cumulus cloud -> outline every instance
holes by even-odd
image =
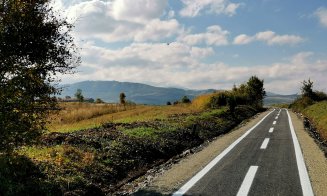
[[[247,44],[253,41],[253,38],[244,34],[241,34],[234,38],[234,42],[232,43],[239,45]]]
[[[204,48],[192,46],[179,42],[174,42],[168,45],[164,43],[134,43],[128,46],[117,49],[112,49],[96,46],[90,42],[85,44],[82,56],[83,64],[80,68],[81,71],[68,78],[64,79],[65,82],[71,82],[85,80],[112,80],[136,82],[145,83],[160,86],[181,86],[189,88],[203,89],[207,88],[226,89],[230,89],[234,83],[240,84],[246,81],[251,75],[257,75],[265,80],[265,86],[266,90],[280,93],[295,93],[299,91],[301,81],[310,77],[315,80],[315,85],[320,90],[327,90],[327,89],[320,89],[327,81],[327,59],[313,60],[314,53],[308,52],[303,52],[293,55],[286,61],[263,65],[247,66],[233,66],[222,62],[206,63],[202,59],[214,54],[213,48],[207,47]]]
[[[133,41],[158,41],[162,39],[168,38],[177,34],[182,30],[179,23],[176,19],[171,18],[172,13],[167,13],[169,19],[163,20],[160,18],[166,13],[165,10],[167,6],[167,0],[115,0],[111,1],[97,0],[91,0],[87,1],[80,1],[67,7],[67,17],[74,21],[76,37],[83,39],[99,39],[105,42],[117,42],[122,41],[126,42]]]
[[[194,34],[190,34],[182,35],[179,39],[181,42],[186,43],[190,45],[194,45],[203,44],[219,46],[228,44],[228,40],[227,37],[229,33],[228,31],[224,30],[219,26],[217,25],[213,25],[215,26],[209,26],[206,31],[205,33]]]
[[[230,16],[232,16],[236,14],[236,10],[240,7],[241,3],[232,3],[228,0],[181,0],[184,6],[182,10],[180,10],[179,14],[184,17],[194,17],[199,16],[204,10],[206,13],[217,14],[224,14]]]
[[[323,7],[321,7],[317,9],[314,14],[315,14],[316,17],[318,17],[319,21],[322,26],[327,27],[327,8]]]
[[[269,45],[294,45],[303,42],[304,40],[301,36],[293,35],[279,35],[272,31],[266,31],[262,32],[259,32],[253,36],[249,36],[244,34],[239,35],[235,37],[233,43],[237,45],[242,45],[250,43],[256,41],[261,41],[268,44]]]
[[[125,20],[131,22],[138,22],[145,23],[151,20],[151,19],[158,18],[163,14],[168,2],[166,1],[168,0],[115,0],[112,4],[112,11],[110,14],[117,20],[122,21],[120,20]]]

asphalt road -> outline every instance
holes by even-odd
[[[286,110],[281,110],[277,109],[270,113],[251,129],[218,156],[201,171],[190,180],[174,194],[174,196],[181,195],[221,195],[225,196],[232,195],[256,195],[260,196],[267,195],[288,195],[292,196],[303,195],[313,195],[310,182],[303,160],[302,154],[299,148],[296,136],[292,135],[292,126]]]

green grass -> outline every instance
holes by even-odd
[[[303,113],[315,124],[321,135],[326,141],[327,139],[327,101],[323,101],[312,105],[303,110]]]
[[[85,152],[77,148],[67,145],[58,145],[54,146],[48,146],[50,147],[44,146],[40,147],[36,146],[25,146],[17,150],[17,153],[20,155],[26,156],[33,160],[33,161],[41,163],[41,162],[46,163],[44,162],[53,163],[59,166],[63,165],[74,164],[71,166],[78,167],[83,167],[90,164],[93,161],[94,155],[92,152]]]

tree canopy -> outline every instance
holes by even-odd
[[[125,105],[126,103],[126,97],[125,93],[121,92],[123,93],[120,93],[120,98],[119,96],[120,100],[120,104],[121,104]]]
[[[264,87],[264,80],[260,80],[257,76],[253,76],[249,78],[249,79],[246,83],[242,84],[238,87],[235,84],[232,89],[233,90],[220,92],[216,95],[212,97],[209,104],[211,108],[217,108],[223,106],[229,106],[229,109],[233,112],[236,106],[239,105],[249,105],[254,106],[254,107],[259,109],[263,107],[263,100],[266,95],[266,93]]]
[[[56,109],[56,102],[55,95],[59,93],[59,89],[55,87],[59,79],[56,75],[70,73],[77,66],[80,60],[76,53],[77,51],[70,33],[72,26],[64,19],[60,19],[50,6],[48,0],[2,0],[0,3],[0,112],[0,150],[9,149],[17,145],[31,141],[36,136],[45,128],[46,119],[47,115],[50,110]]]
[[[77,89],[76,94],[75,92],[75,96],[79,103],[80,102],[84,102],[84,96],[82,94],[82,90],[81,89]]]

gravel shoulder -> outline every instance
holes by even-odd
[[[181,160],[179,163],[172,165],[170,169],[167,170],[160,175],[155,178],[147,187],[143,192],[143,194],[145,193],[157,195],[168,195],[179,189],[184,183],[198,172],[208,164],[212,159],[218,155],[238,138],[242,135],[249,129],[262,119],[270,111],[266,111],[258,115],[253,119],[244,125],[224,135],[218,137],[207,145],[204,149],[196,153],[190,155]]]
[[[295,130],[297,136],[299,141],[309,175],[313,190],[316,196],[323,196],[327,194],[327,160],[325,157],[323,152],[315,142],[313,138],[305,131],[301,117],[292,112],[290,113]]]
[[[172,165],[171,168],[163,172],[155,177],[146,188],[141,191],[141,195],[169,195],[180,188],[184,183],[198,172],[204,167],[215,157],[221,153],[226,148],[249,129],[262,119],[269,111],[267,111],[258,115],[244,125],[224,135],[218,137],[207,145],[206,147],[197,153],[191,154],[177,163]],[[290,112],[295,131],[298,138],[309,174],[313,189],[316,196],[322,196],[327,194],[327,161],[323,153],[315,142],[313,138],[305,131],[302,119],[294,113]]]

